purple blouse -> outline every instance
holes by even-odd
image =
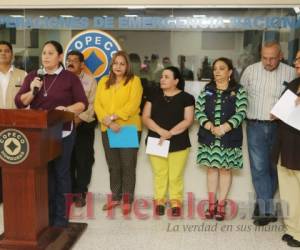
[[[59,106],[68,106],[78,102],[81,102],[85,104],[85,110],[88,106],[88,102],[83,88],[79,78],[71,72],[63,69],[58,75],[54,74],[46,74],[44,77],[44,82],[41,88],[30,104],[30,108],[33,109],[52,110]],[[30,91],[30,84],[37,75],[37,70],[36,70],[29,73],[25,78],[21,88],[20,89],[15,98],[15,103],[18,108],[25,108],[26,106],[22,103],[20,99],[21,95],[29,91]]]
[[[52,110],[59,106],[68,106],[73,104],[77,102],[83,102],[87,107],[88,102],[86,97],[81,83],[78,77],[74,74],[66,70],[62,70],[57,76],[56,74],[50,75],[46,74],[44,78],[44,83],[38,93],[34,98],[30,104],[30,108],[35,109]],[[30,84],[37,75],[37,71],[36,70],[29,73],[25,78],[21,88],[20,89],[15,98],[15,103],[18,108],[25,108],[26,106],[21,102],[20,97],[23,94],[30,91]],[[43,94],[47,93],[46,98]]]

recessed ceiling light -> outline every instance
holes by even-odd
[[[201,18],[206,17],[206,15],[193,15],[194,18]]]
[[[125,17],[138,17],[138,15],[133,15],[127,14],[129,15],[125,15]]]
[[[71,15],[60,15],[60,17],[67,18],[71,18],[75,16]]]
[[[145,9],[145,6],[129,6],[128,9]]]
[[[17,18],[21,18],[22,17],[23,18],[25,16],[21,15],[9,15],[12,17]]]
[[[229,19],[223,19],[223,23],[231,23],[231,20]]]

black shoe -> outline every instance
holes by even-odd
[[[78,196],[75,196],[75,198],[74,202],[76,207],[84,207],[86,204],[86,193],[82,193]]]
[[[177,217],[181,216],[181,208],[179,207],[172,207],[172,215],[173,217]]]
[[[156,215],[157,215],[161,216],[165,214],[165,206],[163,205],[157,205],[155,209],[155,211]]]
[[[281,239],[283,240],[281,241],[286,241],[287,242],[293,239],[293,236],[292,236],[288,234],[284,234]]]
[[[254,208],[254,210],[252,215],[252,219],[255,219],[259,217],[260,215],[259,209],[259,205],[258,202],[256,202]]]
[[[259,226],[263,226],[267,225],[272,222],[276,222],[277,221],[277,217],[273,215],[269,214],[264,215],[266,216],[261,216],[255,219],[254,220],[254,225]]]
[[[278,219],[276,215],[270,214],[266,214],[266,217],[269,218],[270,222],[276,222]]]
[[[292,239],[287,242],[287,245],[291,247],[300,247],[300,241],[296,240],[292,238]]]

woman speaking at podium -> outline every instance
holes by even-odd
[[[62,64],[63,56],[63,49],[60,43],[53,41],[48,41],[43,45],[42,54],[42,61],[43,69],[33,71],[28,74],[20,90],[15,98],[15,103],[18,108],[24,108],[29,107],[33,109],[53,110],[55,109],[72,112],[77,114],[85,110],[88,103],[81,83],[78,77],[72,73],[65,70]],[[67,227],[68,223],[68,214],[66,214],[66,209],[65,194],[71,193],[70,164],[71,154],[74,141],[74,126],[70,123],[66,123],[63,128],[62,141],[63,150],[61,156],[57,158],[49,163],[49,173],[48,177],[49,187],[49,222],[50,226],[61,227]]]

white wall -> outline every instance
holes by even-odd
[[[197,199],[205,199],[207,196],[206,181],[206,170],[196,165],[197,145],[198,147],[197,137],[198,125],[195,123],[190,130],[190,137],[192,145],[186,167],[184,180],[185,192],[193,192]],[[98,128],[96,132],[94,148],[95,148],[95,158],[96,160],[93,169],[92,179],[89,191],[103,195],[110,193],[109,182],[109,175],[101,139],[100,129]],[[138,161],[136,173],[136,194],[139,198],[143,197],[146,198],[152,197],[153,191],[153,176],[151,166],[147,156],[145,153],[145,138],[147,133],[145,129],[142,134],[141,145],[138,155]],[[243,150],[244,156],[244,168],[241,170],[236,170],[234,171],[232,187],[229,197],[236,201],[249,201],[249,197],[253,197],[253,192],[246,145],[246,140],[244,140]]]

